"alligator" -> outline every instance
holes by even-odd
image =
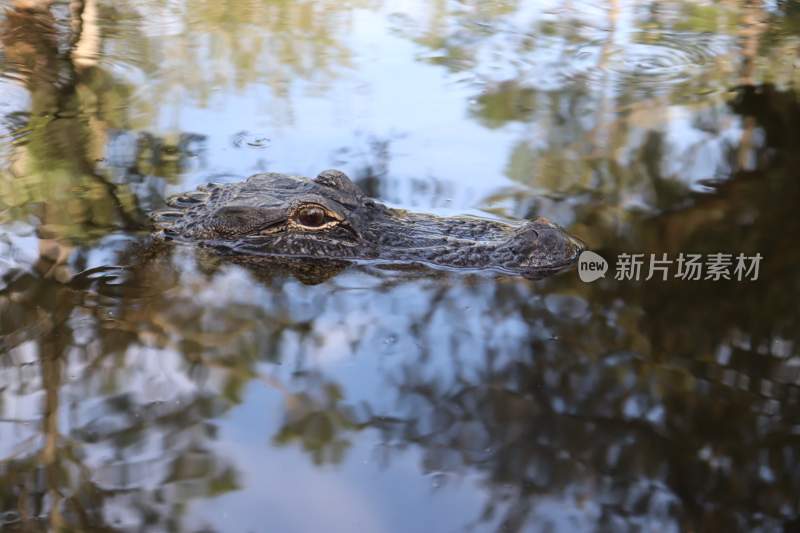
[[[327,170],[312,178],[276,173],[258,173],[239,183],[204,185],[192,191],[167,198],[167,207],[151,214],[158,239],[196,244],[222,254],[242,258],[289,258],[294,261],[324,260],[402,265],[423,265],[444,269],[484,270],[536,279],[564,269],[574,263],[585,245],[555,224],[542,217],[529,221],[508,222],[473,216],[444,217],[388,207],[367,196],[341,171]]]

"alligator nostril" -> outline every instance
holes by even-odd
[[[515,233],[517,239],[538,239],[540,233],[534,221],[528,221],[522,226],[517,229]]]
[[[553,228],[558,226],[557,225],[547,218],[540,216],[532,220],[532,223],[549,227]]]

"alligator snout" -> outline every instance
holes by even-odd
[[[544,217],[539,217],[520,226],[508,240],[507,245],[511,249],[520,269],[526,271],[560,268],[574,263],[585,248],[583,243],[569,234],[562,228]]]

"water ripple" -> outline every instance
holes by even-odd
[[[233,146],[236,148],[245,148],[247,147],[257,149],[264,149],[268,148],[271,142],[271,139],[264,135],[247,131],[240,131],[233,136],[231,141]]]
[[[572,54],[572,59],[566,69],[565,76],[569,79],[583,78],[595,82],[601,82],[610,76],[621,82],[634,82],[640,85],[651,84],[658,85],[679,83],[692,78],[724,54],[727,48],[719,36],[700,34],[659,34],[656,40],[651,35],[640,34],[634,36],[633,42],[618,43],[607,40],[599,40],[588,42],[577,47]]]

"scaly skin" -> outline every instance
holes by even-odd
[[[166,239],[196,244],[239,256],[374,261],[393,263],[418,263],[443,268],[490,270],[536,278],[573,264],[584,247],[582,243],[548,220],[541,218],[525,222],[509,223],[469,216],[443,217],[389,208],[367,197],[341,172],[328,169],[313,179],[276,173],[258,174],[236,184],[211,184],[166,200],[169,208],[151,214],[159,235]]]

